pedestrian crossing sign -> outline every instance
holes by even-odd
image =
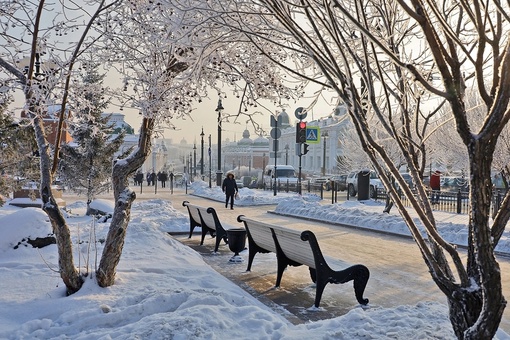
[[[307,126],[306,131],[306,143],[311,144],[316,144],[320,143],[320,128],[317,126]]]

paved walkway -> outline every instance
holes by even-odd
[[[222,221],[231,225],[241,225],[236,221],[237,215],[242,214],[271,223],[290,226],[300,229],[310,229],[317,235],[324,253],[351,264],[360,263],[365,264],[370,269],[371,275],[365,294],[370,300],[370,307],[395,307],[401,305],[414,305],[423,301],[437,301],[446,304],[446,299],[433,282],[420,254],[414,242],[407,238],[388,236],[367,231],[297,218],[266,213],[274,209],[274,205],[252,207],[242,206],[232,210],[224,208],[223,202],[217,202],[191,195],[191,189],[187,195],[184,188],[177,188],[172,195],[169,189],[157,189],[144,187],[142,193],[137,190],[137,200],[164,199],[171,201],[175,209],[187,214],[186,208],[182,206],[182,201],[186,200],[199,205],[213,206],[220,214]],[[213,254],[214,240],[207,236],[203,246],[199,245],[200,237],[197,233],[190,239],[181,234],[173,237],[197,251],[211,267],[241,287],[293,323],[301,323],[340,316],[355,308],[359,308],[353,293],[352,282],[341,285],[327,284],[319,311],[312,311],[308,308],[313,305],[315,289],[310,280],[307,267],[289,267],[283,276],[281,288],[275,290],[276,268],[276,259],[274,254],[257,254],[251,272],[246,272],[246,263],[232,264],[228,262],[233,254],[223,242],[217,254]],[[510,261],[504,259],[501,263],[504,294],[510,297]],[[467,216],[440,212],[436,212],[437,219],[445,222],[462,223],[467,221]],[[506,309],[501,326],[506,332],[510,332],[510,309]],[[65,195],[66,201],[83,200],[85,198],[74,195]],[[248,255],[246,250],[240,254],[246,259]],[[392,214],[398,214],[397,209],[392,209]],[[322,204],[332,204],[325,199]],[[379,213],[381,207],[375,207]]]

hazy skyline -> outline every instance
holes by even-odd
[[[179,143],[184,137],[190,145],[195,141],[200,142],[200,135],[203,126],[206,143],[209,135],[211,133],[212,143],[216,145],[217,139],[217,119],[218,115],[215,110],[217,106],[217,99],[204,99],[202,103],[198,104],[195,111],[191,112],[192,119],[178,119],[172,120],[177,130],[165,130],[165,138],[171,139],[175,143]],[[222,140],[239,141],[246,128],[250,133],[250,139],[258,138],[251,123],[246,124],[247,118],[240,115],[235,124],[231,118],[229,122],[224,121],[222,124]],[[137,133],[140,124],[141,118],[136,109],[125,109],[121,111],[113,107],[106,112],[111,113],[121,113],[125,115],[125,121],[131,125]],[[308,121],[328,116],[331,114],[335,106],[322,103],[317,105],[309,113],[305,120]],[[262,126],[268,137],[270,130],[270,114],[266,109],[265,112],[257,114],[254,119]],[[237,97],[232,100],[228,98],[221,101],[225,113],[236,112],[240,106]],[[307,106],[305,101],[303,105],[290,105],[284,109],[289,115],[291,124],[297,121],[294,115],[295,109],[300,106]],[[275,106],[274,112],[280,112],[283,110]]]

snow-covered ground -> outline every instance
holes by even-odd
[[[155,199],[146,201],[135,201],[121,260],[117,269],[116,284],[108,288],[99,288],[91,275],[101,256],[102,243],[93,241],[104,239],[110,223],[98,223],[85,215],[85,202],[79,201],[69,205],[70,212],[68,219],[75,245],[75,262],[80,265],[82,272],[90,272],[82,289],[74,295],[65,297],[65,287],[57,272],[58,262],[56,246],[52,245],[38,250],[27,245],[26,238],[44,237],[51,234],[51,227],[45,214],[38,208],[18,208],[7,205],[0,209],[0,321],[0,339],[265,339],[453,339],[454,335],[448,318],[446,305],[424,301],[414,306],[355,308],[345,315],[331,319],[294,325],[209,267],[199,254],[175,240],[165,232],[186,231],[189,225],[187,216],[174,208],[167,200]],[[376,218],[387,231],[404,229],[396,214],[380,214],[381,206],[364,204],[355,201],[332,205],[319,204],[317,197],[305,195],[303,199],[293,194],[278,194],[242,188],[239,204],[279,204],[276,209],[280,213],[285,213],[358,225],[371,225],[370,220]],[[190,188],[196,195],[223,200],[223,195],[218,188],[209,189],[199,181]],[[465,236],[455,223],[441,225],[442,234],[461,239]],[[112,201],[98,200],[93,203],[97,209],[112,210]],[[497,339],[510,339],[501,329],[497,335]]]

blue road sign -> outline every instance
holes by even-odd
[[[315,144],[320,143],[320,128],[317,126],[307,126],[306,131],[306,142],[308,143]]]

